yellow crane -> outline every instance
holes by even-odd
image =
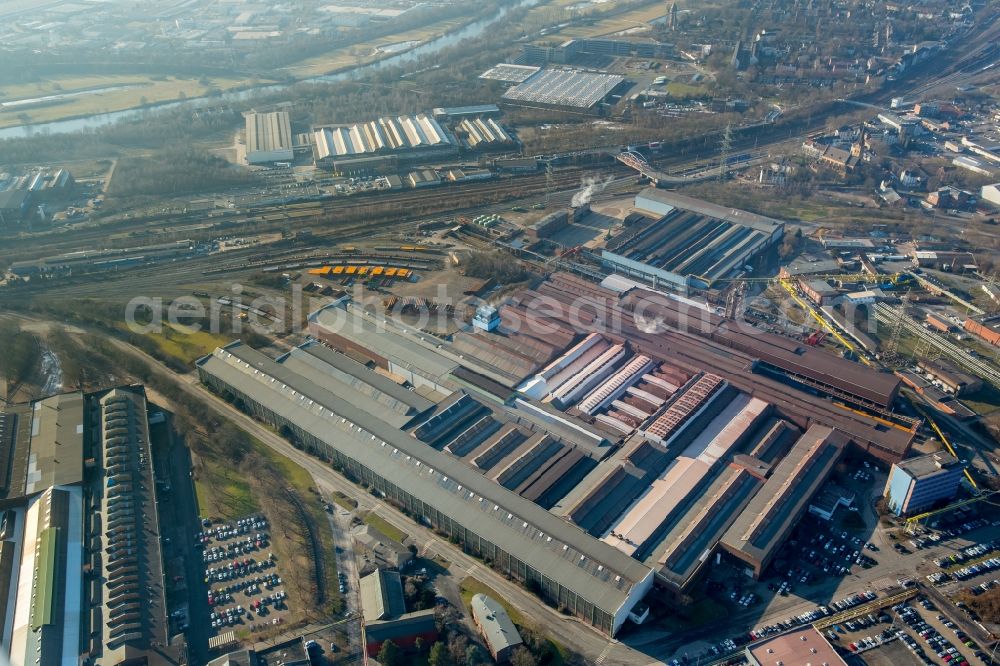
[[[829,332],[841,345],[852,353],[866,365],[871,366],[872,364],[863,353],[859,353],[854,344],[849,341],[832,325],[823,317],[818,314],[815,309],[799,296],[790,279],[782,279],[778,282],[788,293],[797,304],[817,321],[821,327]]]
[[[998,494],[999,491],[987,491],[975,496],[953,503],[941,508],[906,518],[906,533],[912,533],[916,525],[928,518],[955,510],[964,506],[986,500]]]
[[[847,282],[858,281],[877,281],[881,282],[890,281],[895,285],[910,283],[914,278],[909,272],[900,272],[880,274],[865,273],[843,274],[819,274],[796,276],[785,278],[779,276],[761,277],[745,277],[719,278],[712,280],[703,277],[698,279],[707,280],[710,284],[743,282],[756,283],[770,283],[795,279],[799,277],[811,280],[838,280]]]
[[[917,524],[931,517],[952,511],[967,505],[986,500],[998,494],[999,491],[982,491],[966,467],[964,474],[971,488],[977,494],[973,497],[958,501],[941,508],[906,518],[906,532],[911,533]],[[960,458],[947,437],[927,411],[917,403],[913,402],[914,407],[921,413],[940,440],[947,451],[958,460]]]
[[[921,413],[933,430],[949,453],[958,460],[960,457],[957,453],[948,439],[941,430],[935,421],[923,407],[916,403],[912,403],[917,410]],[[978,486],[972,477],[967,468],[964,471],[966,478],[973,489],[978,490]]]

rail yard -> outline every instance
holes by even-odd
[[[19,124],[0,140],[0,453],[11,469],[0,489],[0,587],[14,603],[0,604],[0,660],[21,666],[79,660],[95,664],[440,663],[632,666],[997,664],[1000,549],[1000,243],[995,236],[1000,200],[1000,10],[996,2],[838,3],[485,2],[464,14],[458,3],[400,0],[378,8],[334,2],[232,8],[203,0],[149,4],[153,24],[130,10],[60,0],[5,15],[3,54],[54,73],[42,82],[27,65],[0,75],[0,121]],[[134,115],[79,119],[90,132],[59,134],[58,105],[120,94],[120,75],[71,83],[57,71],[91,51],[153,63],[155,99]],[[206,95],[157,108],[160,88],[183,85],[159,52],[169,42]],[[292,85],[307,62],[318,78]],[[125,12],[128,30],[101,26]],[[346,53],[327,62],[329,41]]]

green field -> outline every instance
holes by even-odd
[[[159,349],[164,355],[172,357],[188,364],[199,358],[208,354],[231,341],[229,337],[204,331],[188,331],[183,328],[167,324],[159,332],[146,334],[154,341]]]
[[[339,491],[335,491],[333,494],[333,502],[345,509],[349,511],[356,509],[358,504],[356,500]]]
[[[401,543],[409,536],[394,526],[377,514],[373,513],[368,513],[362,517],[363,522],[373,527],[392,539]]]
[[[260,507],[254,497],[249,484],[240,472],[232,467],[228,462],[215,458],[199,457],[201,466],[195,479],[195,487],[200,516],[214,520],[231,521],[258,512]]]
[[[632,29],[648,27],[649,22],[666,14],[666,5],[661,2],[650,2],[647,6],[636,9],[598,20],[591,24],[569,26],[555,33],[549,33],[548,37],[556,34],[567,39],[605,36]],[[598,5],[602,10],[606,6]]]
[[[678,81],[672,81],[667,84],[666,89],[672,96],[680,98],[689,97],[699,97],[707,94],[707,89],[702,86],[689,84]]]
[[[387,57],[388,55],[378,50],[404,42],[425,42],[454,30],[463,25],[466,21],[460,17],[436,22],[419,28],[390,35],[357,45],[333,49],[327,53],[301,61],[285,68],[292,76],[299,79],[320,76],[356,66],[370,63]]]
[[[84,76],[62,76],[42,79],[32,83],[0,86],[0,102],[121,86],[129,86],[22,107],[14,107],[0,112],[0,128],[24,124],[24,115],[33,123],[42,123],[68,118],[123,110],[166,101],[204,96],[214,89],[224,91],[252,85],[253,81],[244,78],[210,77],[206,79],[163,76],[137,75]]]
[[[290,578],[294,575],[296,583],[288,588],[296,598],[295,608],[305,609],[313,566],[309,556],[311,545],[302,515],[290,500],[289,489],[297,496],[308,521],[317,532],[321,552],[333,554],[334,542],[328,519],[317,497],[312,476],[305,468],[277,453],[256,439],[250,439],[250,449],[246,454],[254,468],[261,470],[259,475],[247,475],[247,461],[237,467],[232,461],[208,452],[197,456],[195,463],[195,487],[200,515],[214,520],[230,521],[256,513],[263,513],[271,519],[273,532],[272,547]],[[332,555],[326,555],[322,564],[327,599],[323,610],[333,613],[341,609],[342,599],[336,592],[337,575]]]

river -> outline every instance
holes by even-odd
[[[289,88],[292,84],[268,84],[224,93],[218,96],[190,98],[145,107],[36,124],[16,126],[0,129],[0,139],[24,137],[37,133],[62,134],[103,127],[121,120],[135,119],[152,112],[183,107],[196,108],[218,104],[222,102],[246,100],[257,94],[277,92]],[[492,15],[440,36],[408,50],[377,61],[331,74],[303,79],[294,83],[330,83],[359,78],[385,68],[405,64],[454,46],[466,39],[474,38],[484,34],[489,27],[500,21],[513,9],[537,4],[542,0],[516,0],[512,4],[501,7]]]

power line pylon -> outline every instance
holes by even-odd
[[[725,317],[732,320],[742,319],[742,315],[745,309],[745,293],[747,289],[747,283],[743,282],[738,282],[728,291],[727,296],[725,312]]]
[[[545,204],[548,207],[553,190],[553,170],[552,161],[550,160],[546,166],[546,181]]]
[[[729,156],[732,145],[732,128],[731,123],[727,123],[723,131],[722,137],[720,141],[720,155],[719,180],[724,181],[726,177]]]
[[[910,295],[908,290],[903,296],[896,319],[891,324],[892,328],[890,336],[883,348],[881,352],[881,360],[887,365],[893,365],[897,363],[899,359],[899,345],[905,318],[907,316],[906,311]]]

